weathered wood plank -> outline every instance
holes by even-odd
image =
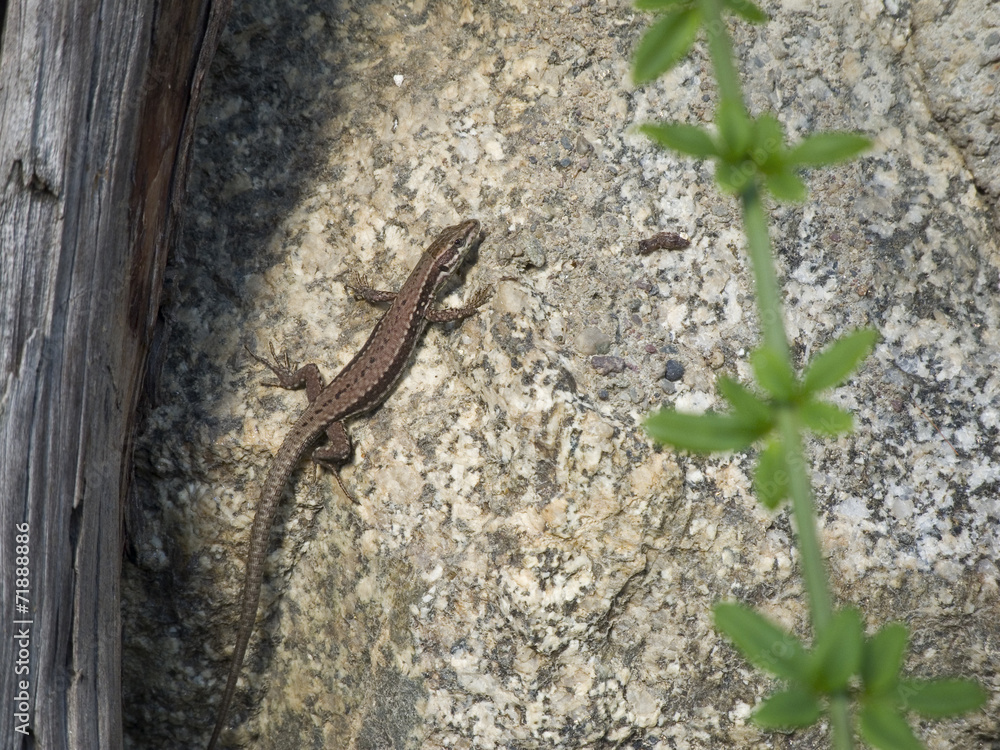
[[[159,300],[162,271],[185,178],[201,84],[229,10],[230,0],[151,4],[109,0],[21,0],[7,4],[0,55],[0,461],[0,611],[3,632],[20,636],[0,639],[0,745],[51,748],[121,747],[119,576],[123,543],[122,519],[130,456],[130,435]]]

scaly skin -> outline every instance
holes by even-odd
[[[214,750],[223,729],[242,666],[259,605],[263,567],[274,517],[284,488],[297,464],[325,433],[329,444],[313,451],[313,460],[332,468],[343,491],[350,497],[336,470],[351,456],[351,444],[343,423],[346,419],[375,409],[385,400],[398,380],[428,323],[459,320],[472,315],[489,298],[489,289],[479,291],[468,306],[442,310],[430,309],[440,289],[462,262],[471,247],[481,242],[480,223],[474,219],[445,229],[424,252],[398,294],[371,289],[359,281],[352,287],[358,295],[372,302],[392,302],[361,349],[331,382],[325,386],[315,363],[292,371],[287,356],[280,359],[271,348],[273,363],[250,353],[273,371],[278,379],[276,385],[286,388],[306,388],[309,403],[280,446],[263,484],[250,536],[235,650],[208,750]]]

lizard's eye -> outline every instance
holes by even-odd
[[[449,270],[453,270],[459,263],[463,257],[465,244],[464,240],[456,240],[452,246],[445,261],[444,266]]]

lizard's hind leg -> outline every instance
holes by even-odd
[[[351,458],[352,448],[351,441],[346,431],[343,420],[329,424],[326,431],[329,443],[313,450],[312,459],[316,464],[332,471],[343,493],[356,505],[357,501],[344,484],[338,470]]]

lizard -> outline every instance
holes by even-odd
[[[272,362],[247,350],[250,355],[273,372],[278,381],[265,383],[288,389],[306,388],[308,404],[281,443],[262,486],[250,535],[235,644],[231,665],[208,750],[214,750],[223,729],[242,666],[259,605],[263,568],[272,524],[284,488],[302,457],[326,434],[329,443],[312,451],[312,461],[333,470],[342,491],[353,501],[337,470],[351,457],[352,446],[344,425],[346,419],[374,410],[389,396],[429,322],[457,321],[475,314],[491,295],[490,286],[478,290],[465,307],[437,309],[431,307],[446,280],[458,269],[471,248],[480,244],[485,236],[478,221],[471,219],[444,229],[424,251],[401,289],[396,293],[373,289],[358,275],[348,285],[357,296],[371,303],[391,303],[359,351],[326,386],[316,364],[307,364],[293,371],[287,353],[281,358],[270,345]]]

